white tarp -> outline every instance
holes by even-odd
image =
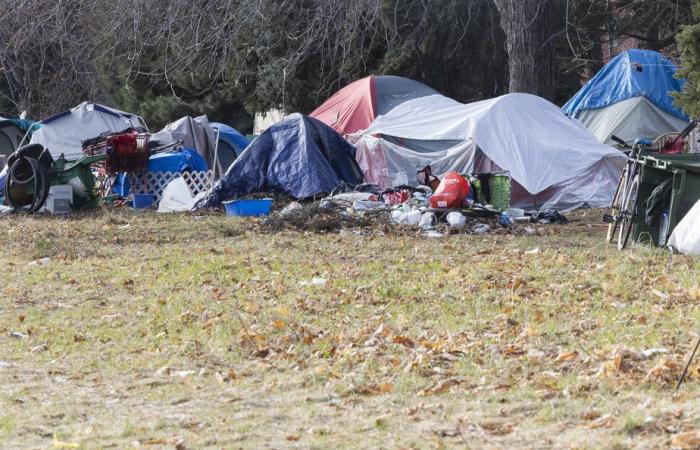
[[[284,110],[280,109],[274,109],[274,108],[264,112],[256,112],[254,120],[254,125],[253,134],[258,135],[262,134],[266,129],[284,119],[288,114]]]
[[[569,209],[585,205],[596,207],[608,206],[614,193],[626,157],[615,148],[602,144],[576,120],[568,118],[559,108],[544,99],[528,94],[511,94],[497,98],[465,105],[439,95],[424,97],[409,101],[378,118],[361,134],[351,137],[357,148],[357,158],[367,179],[382,181],[376,176],[385,177],[385,183],[396,183],[396,177],[407,176],[409,184],[415,183],[415,173],[426,165],[437,165],[436,173],[462,169],[468,163],[473,165],[475,170],[482,171],[488,162],[510,172],[513,179],[525,192],[514,191],[514,204]],[[474,150],[477,146],[488,161],[482,161]],[[415,140],[423,142],[422,149],[416,152]],[[391,142],[374,136],[390,137]],[[440,142],[449,144],[440,149]],[[425,151],[432,146],[436,152]],[[455,142],[463,142],[455,147]]]
[[[43,120],[40,128],[32,134],[31,143],[38,143],[47,148],[53,157],[58,158],[62,153],[68,161],[83,157],[81,142],[87,139],[94,138],[105,132],[118,132],[131,127],[145,127],[143,120],[138,116],[101,105],[88,102],[84,102],[70,110],[53,116]]]
[[[682,131],[688,124],[688,122],[665,112],[660,109],[644,97],[634,97],[605,107],[582,111],[578,118],[599,141],[608,144],[614,144],[610,137],[614,135],[628,142],[632,142],[639,138],[653,139],[665,133]]]
[[[700,256],[700,201],[697,202],[676,226],[669,239],[668,246],[672,247],[681,253],[688,255]]]

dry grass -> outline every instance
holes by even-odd
[[[604,242],[597,211],[583,215],[584,223],[540,228],[535,236],[490,235],[424,239],[393,235],[255,233],[249,222],[217,217],[170,216],[105,211],[73,219],[12,217],[0,219],[3,267],[0,288],[0,446],[4,448],[121,448],[137,446],[204,448],[425,448],[456,447],[481,448],[646,448],[688,444],[700,422],[697,362],[691,379],[675,397],[672,383],[696,335],[700,294],[700,261],[641,247],[620,254]],[[48,265],[28,265],[32,260],[49,256]],[[641,355],[649,348],[663,348],[667,353]],[[325,286],[310,283],[315,277],[326,280]]]

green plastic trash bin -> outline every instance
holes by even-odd
[[[660,239],[665,243],[677,224],[700,198],[700,154],[683,154],[681,155],[657,155],[641,157],[640,183],[637,200],[637,206],[635,220],[635,228],[632,235],[635,242],[652,243],[658,246]],[[668,215],[668,225],[664,236],[660,236],[662,228],[662,220],[658,216],[650,225],[645,222],[644,204],[651,195],[655,188],[668,180],[671,184],[670,194],[663,209]]]

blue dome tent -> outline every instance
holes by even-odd
[[[235,129],[225,124],[213,122],[209,125],[218,132],[218,159],[224,171],[228,169],[238,156],[240,156],[251,142],[241,133]]]
[[[615,57],[589,81],[585,84],[581,90],[564,105],[563,109],[566,114],[578,119],[603,143],[613,143],[611,136],[615,135],[627,141],[642,138],[654,139],[662,134],[681,131],[688,123],[689,119],[683,111],[674,105],[672,93],[682,90],[685,81],[675,77],[676,67],[669,59],[657,52],[649,50],[631,49]]]
[[[251,143],[203,198],[195,205],[195,209],[218,206],[225,200],[244,196],[252,193],[272,191],[281,192],[298,199],[303,199],[319,194],[328,193],[344,182],[354,185],[361,183],[363,179],[360,169],[355,159],[355,148],[330,127],[318,120],[298,113],[289,116],[270,127]]]

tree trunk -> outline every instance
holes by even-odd
[[[509,89],[511,93],[520,92],[536,94],[553,102],[556,94],[556,66],[554,42],[554,37],[556,30],[556,22],[555,3],[561,0],[494,0],[499,11],[501,26],[506,35],[510,77]]]

